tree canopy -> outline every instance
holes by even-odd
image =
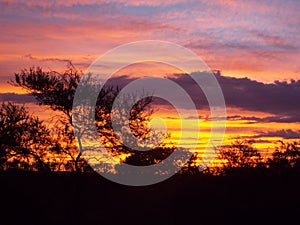
[[[74,164],[76,171],[80,171],[82,163],[82,153],[75,144],[75,137],[80,146],[81,134],[88,131],[83,128],[74,126],[72,119],[72,113],[73,101],[76,90],[83,75],[83,73],[70,64],[65,72],[61,73],[54,71],[44,71],[41,67],[25,69],[20,72],[15,74],[15,79],[11,83],[28,91],[28,93],[34,96],[40,105],[46,106],[55,111],[61,112],[63,117],[59,118],[59,122],[56,133],[59,133],[60,141],[65,143],[64,147],[61,151],[69,155]],[[125,153],[136,154],[134,150],[125,146],[124,141],[128,143],[132,146],[140,146],[139,141],[148,139],[152,142],[165,138],[161,134],[153,132],[148,126],[153,110],[150,106],[153,100],[152,96],[139,99],[132,95],[124,97],[123,105],[129,105],[133,102],[135,103],[130,111],[129,119],[129,124],[130,130],[126,131],[122,130],[123,125],[122,120],[118,119],[129,115],[125,115],[124,106],[117,107],[112,111],[114,100],[120,91],[120,87],[116,85],[105,85],[98,95],[97,102],[95,108],[95,121],[99,135],[99,139],[104,145],[108,147],[113,155],[116,155]],[[120,140],[112,125],[112,121],[111,117],[112,113],[117,117],[115,125],[122,131],[123,140]],[[98,84],[88,86],[88,91],[93,94],[98,93]],[[74,136],[73,129],[78,131],[78,137]]]
[[[4,169],[16,168],[40,170],[50,170],[49,154],[54,153],[58,148],[58,143],[51,137],[50,132],[45,123],[29,113],[24,106],[18,106],[9,102],[7,103],[3,103],[0,107],[0,159],[1,161],[0,166]]]

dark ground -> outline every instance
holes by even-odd
[[[158,184],[144,187],[135,187],[125,186],[113,183],[96,174],[79,174],[57,173],[47,174],[23,172],[1,172],[0,177],[1,204],[0,219],[0,225],[19,224],[57,224],[61,225],[90,224],[137,224],[141,225],[148,224],[185,224],[189,225],[196,224],[213,225],[228,224],[300,224],[300,176],[294,175],[275,176],[271,175],[235,175],[223,177],[214,177],[206,175],[176,175],[168,180]]]

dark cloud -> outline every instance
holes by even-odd
[[[222,88],[225,98],[227,106],[237,107],[248,110],[255,111],[265,112],[273,114],[285,115],[287,117],[295,116],[300,109],[300,81],[295,81],[293,80],[289,83],[285,81],[284,82],[276,81],[271,84],[267,84],[246,78],[242,78],[226,77],[218,75],[217,74],[217,78]]]
[[[273,114],[272,116],[261,118],[255,115],[249,117],[245,117],[237,115],[227,119],[240,119],[261,122],[300,122],[300,80],[291,80],[290,82],[284,81],[276,81],[273,83],[268,84],[246,78],[248,77],[243,78],[227,77],[223,76],[219,73],[216,73],[216,78],[219,83],[223,93],[227,107],[233,107],[240,108],[241,110],[240,114],[243,114],[243,110],[268,113]],[[176,74],[169,77],[168,78],[183,87],[183,88],[191,97],[195,103],[195,104],[198,109],[207,108],[208,104],[205,96],[203,92],[191,77],[185,74]],[[135,79],[124,75],[119,77],[113,78],[107,83],[111,85],[114,84],[123,87]],[[207,76],[208,72],[195,73],[193,74],[199,76]],[[205,80],[203,78],[203,85],[210,85]],[[170,97],[177,90],[170,90]],[[157,84],[156,88],[167,88]]]
[[[229,116],[226,118],[229,120],[246,120],[248,124],[249,123],[253,123],[260,122],[260,123],[264,122],[268,122],[285,123],[293,123],[300,122],[300,115],[294,114],[296,115],[290,114],[292,115],[279,115],[263,117],[249,116],[243,116],[239,115]]]
[[[261,133],[253,137],[254,138],[272,137],[278,137],[286,139],[299,139],[300,137],[300,131],[294,131],[290,129],[284,129],[280,130],[274,131],[263,132],[259,132]]]
[[[56,62],[71,63],[71,60],[69,59],[53,58],[48,57],[46,58],[39,58],[31,55],[31,54],[27,54],[23,56],[26,58],[32,60],[42,61],[43,63],[43,61],[46,62]]]
[[[273,140],[259,139],[254,139],[256,140],[253,139],[253,142],[256,144],[262,143],[263,144],[272,144],[276,143],[276,141],[274,142]],[[267,149],[265,152],[265,154],[269,154],[270,153]],[[263,153],[262,149],[261,148],[260,152]],[[252,138],[254,137],[250,137]]]
[[[185,117],[184,119],[191,120],[196,120],[206,118],[203,116],[199,115],[198,117],[192,116]]]
[[[246,78],[248,77],[242,78],[226,77],[216,73],[216,78],[219,83],[223,93],[227,107],[235,107],[240,109],[240,115],[229,116],[227,119],[232,120],[246,120],[250,122],[276,122],[289,123],[300,122],[300,80],[291,80],[290,82],[282,81],[276,81],[273,83],[267,84]],[[195,103],[196,107],[199,109],[207,108],[208,104],[205,96],[203,92],[191,77],[185,74],[177,74],[167,77],[181,86],[185,90]],[[22,95],[10,93],[0,95],[2,101],[32,102],[34,98],[27,95]],[[135,79],[125,75],[117,77],[114,77],[105,84],[108,86],[118,86],[121,88],[127,85]],[[258,117],[254,112],[262,112],[272,114],[272,116],[264,117]],[[253,116],[242,116],[243,110],[254,111]],[[206,72],[201,73],[200,72],[193,75],[206,77],[208,73]],[[172,94],[177,90],[169,90],[167,98],[168,97],[172,98]],[[158,83],[155,84],[155,88],[167,88]],[[161,104],[168,104],[163,100],[155,101]],[[205,83],[205,79],[203,79],[203,85],[210,85],[209,83]]]
[[[3,102],[9,102],[7,101],[18,103],[36,103],[36,101],[34,97],[28,94],[24,94],[8,93],[0,93],[0,101]]]

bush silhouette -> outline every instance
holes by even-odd
[[[50,161],[48,160],[49,154],[56,152],[58,144],[50,135],[50,131],[44,123],[36,117],[30,114],[26,110],[24,106],[18,106],[9,102],[7,103],[3,103],[0,107],[0,166],[2,170],[14,168],[29,170],[50,170],[51,168]]]

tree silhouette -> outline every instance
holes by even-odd
[[[275,150],[272,154],[272,157],[268,159],[268,166],[274,171],[275,171],[280,174],[281,173],[287,171],[291,171],[292,169],[297,170],[299,170],[300,166],[300,152],[299,143],[295,142],[290,143],[286,143],[282,141],[279,141],[280,145],[280,146],[275,148]]]
[[[19,74],[15,73],[15,81],[12,82],[13,85],[22,87],[35,97],[39,104],[47,106],[54,111],[62,112],[63,116],[59,118],[59,125],[57,125],[57,130],[60,134],[60,138],[64,143],[64,148],[60,149],[65,153],[68,154],[73,162],[74,169],[80,172],[82,163],[81,152],[78,152],[75,145],[73,132],[72,129],[72,103],[75,92],[81,76],[79,71],[77,71],[71,64],[64,73],[59,73],[54,71],[44,72],[41,67],[26,69],[22,70]]]
[[[228,146],[224,146],[220,148],[219,153],[217,159],[220,163],[219,167],[216,167],[218,173],[225,174],[227,174],[233,171],[237,170],[241,170],[245,171],[258,166],[262,163],[262,158],[259,152],[254,148],[252,146],[253,141],[243,140],[237,140],[232,143],[232,144]]]
[[[51,152],[55,152],[58,147],[58,143],[50,136],[50,131],[42,121],[28,113],[24,107],[15,105],[9,102],[10,103],[2,103],[0,110],[0,166],[2,170],[14,168],[36,170],[50,170],[51,162],[48,158]]]
[[[82,135],[90,131],[82,127],[75,127],[72,120],[72,115],[73,99],[83,73],[70,64],[64,73],[60,73],[53,71],[44,72],[40,67],[35,68],[25,69],[20,72],[15,74],[15,80],[11,82],[13,85],[21,87],[25,89],[36,98],[40,105],[44,105],[55,111],[61,112],[63,116],[59,118],[59,123],[57,126],[57,132],[61,142],[65,144],[61,151],[69,155],[76,171],[82,171],[82,168],[85,164],[82,157],[82,153],[75,144],[76,137],[80,148]],[[128,117],[124,111],[124,106],[129,105],[133,102],[136,102],[130,111],[129,120],[129,124],[130,130],[123,132],[123,137],[132,146],[140,146],[139,142],[146,140],[152,144],[165,137],[160,134],[155,133],[149,128],[148,124],[153,111],[149,106],[153,100],[152,96],[139,99],[132,95],[130,96],[124,96],[123,105],[114,109],[117,123],[116,126],[121,129],[125,125],[117,118]],[[120,91],[119,86],[110,86],[106,85],[99,93],[95,109],[95,119],[100,141],[105,144],[107,148],[110,148],[111,154],[116,155],[125,153],[136,154],[131,148],[124,146],[124,139],[120,141],[117,134],[112,126],[112,122],[111,117],[114,100]],[[85,91],[91,94],[98,93],[98,84],[86,86]],[[73,129],[77,130],[78,137],[73,136]],[[84,120],[87,118],[79,118]],[[131,133],[134,135],[126,135]]]

